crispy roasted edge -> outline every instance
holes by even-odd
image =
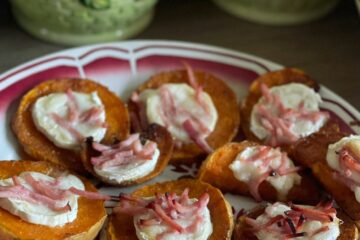
[[[257,78],[251,85],[248,93],[246,97],[243,101],[241,105],[241,120],[242,118],[241,126],[244,133],[247,139],[255,142],[264,143],[264,141],[260,139],[251,131],[250,127],[251,113],[254,106],[258,101],[262,95],[261,94],[260,86],[262,82],[270,88],[275,86],[282,85],[290,83],[300,83],[304,84],[318,92],[320,86],[312,79],[302,71],[298,69],[294,68],[286,68],[284,69],[267,73]],[[281,146],[286,150],[290,151],[290,146]]]
[[[112,142],[114,138],[121,139],[127,137],[130,129],[130,123],[127,109],[124,103],[113,93],[103,86],[91,80],[77,79],[57,79],[53,80],[49,80],[38,85],[25,94],[22,98],[12,122],[12,128],[20,144],[28,155],[35,160],[40,160],[49,161],[76,171],[81,173],[85,173],[84,169],[81,163],[79,153],[73,151],[60,148],[54,145],[45,135],[38,131],[32,119],[31,108],[38,98],[55,92],[64,92],[69,89],[85,93],[96,91],[105,107],[107,129],[106,134],[102,142],[107,143]]]
[[[203,87],[204,91],[210,95],[218,113],[218,119],[214,130],[206,139],[210,146],[215,149],[229,142],[234,138],[238,131],[240,123],[240,116],[239,109],[235,93],[231,90],[227,84],[220,79],[206,72],[195,71],[195,75],[198,82]],[[140,93],[147,89],[155,89],[166,83],[189,83],[186,71],[184,70],[178,70],[180,71],[163,72],[153,76],[147,81],[138,87],[137,92]],[[205,155],[205,154],[195,143],[183,145],[180,149],[174,148],[174,152],[170,163],[193,163],[197,157]],[[128,104],[130,114],[136,114],[136,107],[133,102],[129,101]]]
[[[44,240],[48,239],[59,240],[90,240],[94,239],[100,230],[107,216],[105,210],[103,201],[99,200],[91,200],[81,197],[78,200],[79,204],[78,215],[74,221],[61,227],[49,227],[40,225],[32,224],[22,220],[18,217],[0,208],[0,239],[33,239]],[[40,161],[0,161],[0,179],[5,179],[25,171],[34,171],[46,174],[53,177],[61,176],[66,170],[63,168],[48,162]],[[82,177],[79,177],[83,182],[87,191],[96,191],[96,189],[89,181]]]
[[[151,179],[159,175],[165,168],[167,166],[172,154],[173,148],[173,141],[171,136],[169,132],[163,127],[159,125],[155,124],[150,124],[147,129],[140,134],[142,138],[150,140],[156,142],[160,153],[155,169],[152,172],[145,176],[137,179],[126,181],[119,183],[115,182],[117,181],[110,180],[96,174],[91,163],[91,157],[95,156],[99,153],[92,148],[92,140],[90,139],[87,140],[81,152],[81,159],[83,164],[85,168],[97,178],[104,182],[112,185],[121,186],[128,186],[142,183]]]
[[[326,159],[327,150],[329,145],[338,141],[347,135],[341,132],[340,132],[337,126],[333,125],[323,129],[320,131],[298,141],[295,146],[293,154],[293,160],[311,168],[313,174],[319,181],[330,195],[334,198],[338,205],[360,226],[360,203],[357,202],[354,192],[342,183],[333,178],[333,171],[328,165]]]
[[[237,155],[245,149],[245,148],[258,145],[257,143],[249,141],[244,141],[239,143],[229,143],[218,149],[210,155],[207,158],[202,164],[199,170],[198,177],[199,180],[209,183],[225,192],[230,192],[247,196],[251,196],[247,184],[236,179],[233,174],[229,166],[235,159]],[[301,183],[295,186],[290,190],[286,199],[278,199],[277,192],[271,184],[265,181],[260,184],[259,191],[260,194],[264,200],[273,201],[281,200],[284,201],[293,201],[297,203],[316,204],[320,198],[320,191],[316,182],[310,175],[305,172],[300,174],[302,178]]]
[[[260,206],[255,208],[245,215],[240,216],[236,221],[234,231],[234,235],[233,240],[257,240],[257,237],[253,234],[246,230],[248,226],[245,222],[245,217],[249,217],[255,219],[263,213],[265,209],[265,206],[260,205]],[[337,208],[337,217],[343,221],[343,222],[340,226],[340,236],[336,239],[339,240],[357,240],[358,238],[358,230],[356,226],[352,220],[341,210]]]
[[[320,131],[312,134],[304,138],[298,140],[294,145],[294,150],[290,156],[298,163],[305,166],[310,167],[317,162],[322,162],[326,164],[326,157],[328,145],[329,145],[338,141],[342,138],[346,136],[346,134],[342,133],[339,128],[338,124],[326,124]]]
[[[312,167],[313,174],[323,185],[325,189],[334,199],[337,203],[344,211],[347,215],[355,221],[356,225],[360,227],[360,205],[356,200],[354,192],[342,183],[337,181],[333,178],[332,170],[327,165],[320,162],[316,162]]]
[[[233,229],[233,216],[231,208],[229,204],[219,190],[211,185],[197,180],[189,179],[184,179],[180,180],[160,183],[158,183],[144,187],[135,191],[132,195],[139,197],[148,197],[152,196],[156,193],[176,192],[179,195],[185,188],[189,188],[189,198],[199,198],[202,194],[206,192],[209,194],[210,198],[208,206],[211,216],[211,221],[213,225],[213,232],[209,239],[210,240],[220,240],[218,239],[230,240]],[[109,223],[106,229],[108,240],[124,239],[128,240],[132,239],[137,240],[132,217],[124,214],[120,214],[116,215],[112,214],[110,218]]]

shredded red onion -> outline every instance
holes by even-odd
[[[91,157],[91,163],[96,167],[103,169],[116,166],[125,165],[135,161],[140,161],[151,160],[154,153],[157,148],[157,144],[154,142],[149,140],[143,145],[141,142],[139,134],[131,134],[128,138],[121,142],[110,146],[105,145],[98,143],[93,143],[92,147],[100,153],[100,155],[96,157]]]
[[[188,194],[189,190],[185,189],[179,197],[176,193],[156,194],[154,198],[138,198],[123,194],[120,197],[120,205],[114,208],[114,213],[123,213],[134,216],[137,215],[144,214],[150,217],[145,219],[140,219],[139,224],[140,227],[145,227],[163,224],[169,227],[170,230],[158,235],[156,239],[160,239],[168,234],[175,233],[192,233],[196,231],[203,220],[200,214],[202,210],[206,207],[209,201],[209,195],[205,193],[201,195],[198,201],[192,202],[189,198]],[[186,227],[183,227],[177,223],[176,219],[183,219],[188,218],[193,219],[192,223]]]
[[[310,221],[319,221],[326,225],[329,222],[333,221],[336,215],[336,210],[328,201],[326,204],[322,203],[314,207],[308,207],[290,204],[291,210],[286,211],[282,214],[271,217],[269,215],[269,219],[266,223],[259,224],[257,220],[245,216],[245,222],[248,226],[249,230],[254,233],[261,231],[266,231],[271,234],[275,234],[280,239],[285,239],[294,238],[302,236],[308,236],[312,237],[318,234],[329,230],[329,227],[327,225],[319,228],[312,232],[305,232],[301,229],[305,222]],[[265,210],[264,214],[268,214]]]
[[[277,175],[282,176],[298,172],[298,171],[302,170],[302,167],[286,167],[286,163],[290,160],[285,152],[280,152],[280,149],[275,149],[271,147],[267,146],[256,146],[256,152],[251,156],[246,158],[242,157],[240,160],[247,164],[253,164],[254,161],[262,161],[261,165],[257,167],[257,171],[265,171],[257,177],[251,178],[248,185],[250,194],[254,197],[257,202],[262,200],[258,189],[260,185],[263,181],[266,181],[269,176],[275,176]],[[272,161],[277,158],[280,158],[280,164],[278,168],[274,169],[271,165]]]
[[[292,109],[286,108],[280,99],[278,95],[270,93],[269,88],[264,84],[262,82],[260,86],[262,95],[264,98],[264,102],[257,105],[257,109],[262,126],[270,133],[269,138],[265,140],[272,146],[278,146],[282,144],[292,143],[300,138],[290,130],[296,120],[299,119],[307,120],[312,122],[316,122],[322,117],[328,119],[330,116],[328,112],[322,111],[309,111],[305,110],[304,105],[302,101],[296,109]],[[266,106],[271,106],[276,110],[271,110]]]
[[[12,198],[26,201],[34,204],[43,205],[55,211],[63,212],[64,211],[70,211],[71,209],[69,203],[65,201],[68,196],[72,194],[79,195],[85,197],[89,199],[98,200],[108,200],[111,198],[109,196],[100,194],[96,192],[91,192],[78,189],[72,187],[68,189],[63,189],[59,188],[57,183],[61,180],[54,179],[56,180],[52,183],[47,181],[41,180],[37,180],[29,173],[24,176],[24,180],[31,186],[31,190],[23,185],[17,176],[12,176],[13,182],[13,186],[0,186],[0,198]]]

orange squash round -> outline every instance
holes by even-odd
[[[85,170],[81,163],[79,152],[63,149],[56,146],[42,133],[35,126],[31,113],[33,105],[38,98],[57,92],[64,92],[69,89],[80,92],[85,93],[97,92],[105,108],[107,129],[106,134],[101,142],[108,143],[112,142],[114,138],[121,139],[127,137],[130,127],[129,119],[127,109],[124,103],[113,93],[103,86],[90,80],[74,79],[56,79],[44,82],[36,86],[23,96],[12,122],[12,128],[19,142],[23,149],[32,159],[48,161],[63,166],[81,173],[85,173]]]
[[[234,240],[259,240],[252,232],[248,231],[249,227],[246,223],[245,218],[247,217],[255,219],[263,213],[266,207],[259,206],[254,209],[245,215],[239,217],[236,221],[234,232]],[[337,208],[337,217],[342,220],[342,224],[340,226],[340,234],[336,240],[354,240],[358,239],[358,230],[356,226],[352,220],[341,210]]]
[[[276,86],[282,85],[290,83],[300,83],[312,88],[316,91],[320,90],[319,89],[319,85],[311,78],[302,71],[298,69],[292,68],[286,68],[284,69],[267,73],[261,76],[254,81],[251,85],[248,93],[246,97],[243,101],[241,105],[241,117],[242,121],[241,123],[242,129],[247,139],[253,141],[260,143],[264,143],[264,141],[258,138],[250,129],[251,115],[253,108],[258,102],[262,95],[260,85],[264,84],[270,88]],[[290,146],[285,145],[281,146],[287,151],[291,151]]]
[[[226,192],[230,192],[243,195],[250,196],[249,189],[247,183],[240,181],[234,177],[233,171],[228,167],[235,159],[238,154],[248,147],[257,146],[260,144],[249,141],[244,141],[239,143],[229,143],[218,149],[210,155],[207,158],[201,165],[198,175],[198,179],[208,183]],[[259,187],[259,192],[263,200],[274,201],[280,200],[283,201],[292,201],[298,203],[303,203],[314,204],[318,202],[320,198],[320,191],[315,180],[309,174],[301,174],[301,181],[299,185],[294,185],[286,197],[286,199],[280,199],[278,198],[276,189],[267,181],[262,182]]]
[[[233,229],[233,218],[231,208],[220,191],[209,184],[197,180],[187,179],[183,179],[181,180],[159,183],[152,185],[146,186],[133,192],[132,195],[138,197],[149,197],[154,196],[155,193],[165,194],[167,192],[173,192],[180,194],[187,188],[189,188],[189,198],[199,198],[202,194],[206,192],[209,194],[210,198],[209,202],[207,206],[210,212],[212,225],[213,225],[213,232],[209,238],[209,240],[220,240],[218,239],[230,240]],[[106,232],[107,240],[115,240],[119,239],[130,240],[135,240],[137,239],[132,217],[124,214],[112,214],[110,217],[109,222],[106,228]]]
[[[29,223],[20,219],[20,218],[0,208],[0,239],[18,239],[23,240],[27,239],[46,240],[50,239],[55,240],[90,240],[94,239],[100,230],[107,216],[105,210],[103,200],[91,200],[83,197],[79,197],[78,202],[78,211],[77,218],[72,222],[68,223],[63,226],[51,227]],[[64,169],[48,162],[40,161],[0,161],[0,179],[5,179],[21,173],[25,171],[33,171],[45,174],[53,177],[57,177],[64,173]],[[95,192],[98,190],[87,180],[85,178],[79,177],[85,185],[85,190]]]
[[[233,139],[237,133],[240,123],[240,115],[237,101],[235,93],[220,79],[206,72],[196,71],[194,73],[198,84],[202,86],[204,91],[209,94],[214,104],[218,114],[218,119],[214,131],[205,139],[213,149],[215,149],[225,144]],[[177,71],[165,72],[154,75],[147,81],[138,87],[137,92],[138,94],[147,89],[157,89],[162,85],[168,83],[186,83],[190,85],[187,73],[185,70],[179,70]],[[174,152],[170,163],[191,163],[198,157],[204,156],[205,152],[194,143],[184,144],[179,148],[174,148]],[[136,114],[137,109],[135,105],[131,100],[128,103],[130,114]]]
[[[81,159],[83,163],[85,168],[97,178],[104,182],[108,184],[120,186],[128,186],[142,183],[151,179],[157,176],[162,173],[166,166],[167,166],[172,154],[173,148],[173,142],[172,137],[168,131],[163,127],[156,124],[152,124],[145,130],[140,134],[146,139],[156,142],[160,153],[157,163],[154,170],[147,175],[137,179],[126,181],[120,183],[116,183],[96,174],[96,173],[91,162],[91,157],[98,154],[92,147],[92,141],[88,140],[85,145],[81,152]]]
[[[337,125],[330,125],[320,130],[320,131],[298,141],[293,152],[293,159],[301,164],[305,165],[311,169],[314,177],[321,183],[324,188],[334,199],[337,203],[354,221],[360,228],[360,204],[356,199],[354,192],[350,188],[340,181],[333,178],[333,171],[328,164],[326,158],[328,147],[329,145],[337,142],[347,135],[340,131]]]

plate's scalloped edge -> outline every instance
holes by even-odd
[[[0,75],[0,83],[5,81],[19,72],[30,68],[35,65],[38,65],[44,62],[48,62],[54,58],[72,60],[75,64],[77,59],[78,61],[83,60],[97,52],[106,50],[120,52],[127,55],[127,59],[129,60],[133,57],[135,53],[139,53],[143,50],[151,48],[175,48],[192,51],[198,51],[227,56],[236,59],[240,59],[257,65],[265,71],[270,71],[282,68],[281,65],[258,57],[232,50],[203,44],[191,43],[176,41],[137,40],[139,41],[128,41],[108,43],[91,45],[82,47],[72,48],[60,51],[40,57],[22,64],[7,71]]]

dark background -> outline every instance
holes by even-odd
[[[178,40],[209,44],[233,49],[256,55],[287,66],[295,66],[303,69],[321,83],[327,86],[347,100],[358,109],[360,108],[360,57],[360,19],[353,0],[343,0],[334,12],[322,19],[314,22],[298,26],[284,27],[272,27],[254,24],[229,15],[218,8],[211,1],[203,0],[160,0],[157,6],[155,18],[149,27],[134,39],[161,39]],[[18,27],[12,18],[9,2],[0,0],[0,73],[26,61],[68,47],[47,43],[33,38]]]

